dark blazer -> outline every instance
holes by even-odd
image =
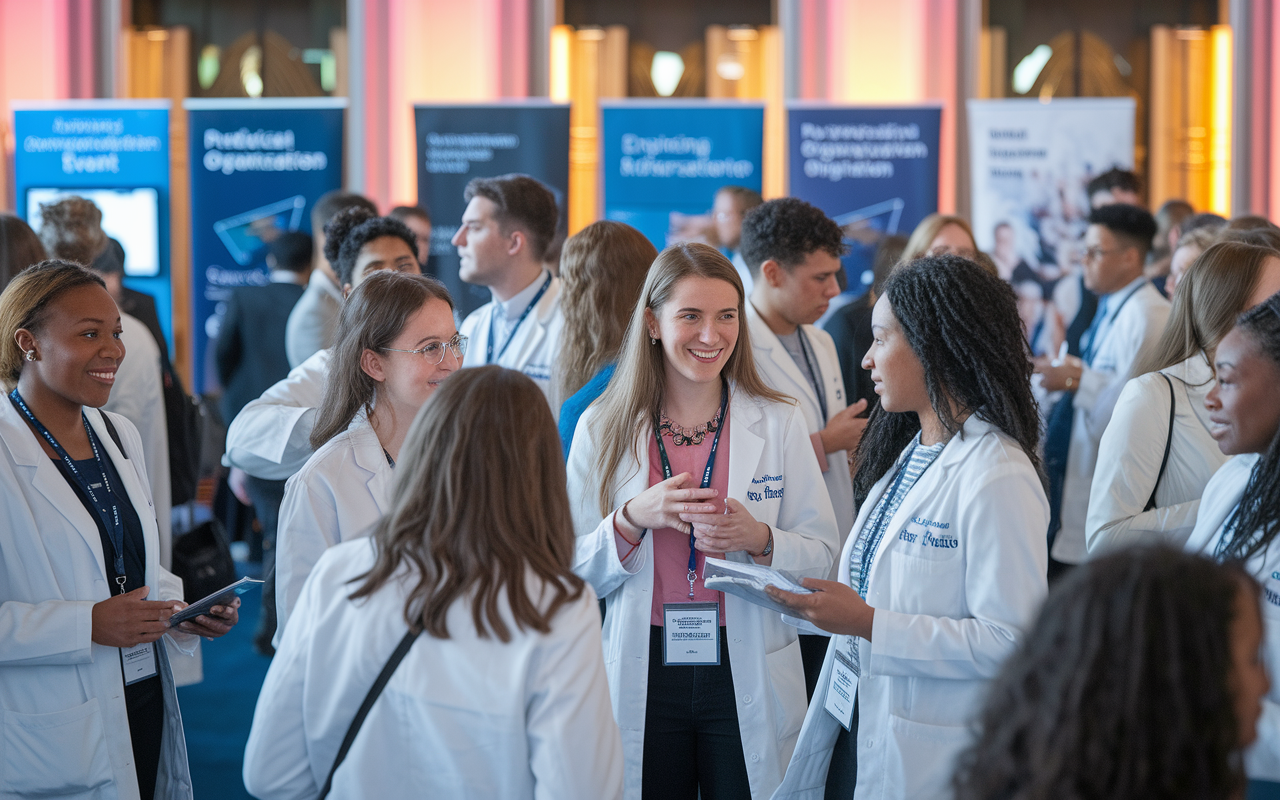
[[[218,376],[223,388],[221,407],[225,423],[229,424],[244,406],[288,375],[290,370],[285,347],[285,327],[291,310],[304,291],[303,285],[288,283],[274,283],[262,286],[236,288],[230,296],[215,351]]]
[[[869,371],[862,369],[861,362],[871,345],[873,338],[871,330],[872,304],[868,294],[836,310],[823,326],[825,331],[831,335],[836,347],[849,405],[853,405],[858,399],[867,399],[869,409],[877,400]]]

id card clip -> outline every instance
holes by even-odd
[[[834,657],[824,704],[825,710],[841,724],[847,731],[851,731],[851,727],[859,677],[849,659],[833,642],[832,647]]]

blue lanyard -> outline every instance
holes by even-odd
[[[497,354],[497,358],[501,359],[510,345],[523,322],[548,289],[553,277],[548,273],[546,281],[534,296],[516,321],[509,335]],[[496,337],[495,324],[497,316],[502,310],[501,304],[495,302],[493,311],[490,317],[490,327],[486,350],[486,364],[495,364],[494,349],[494,342]]]
[[[901,463],[890,488],[882,497],[884,501],[871,531],[871,536],[865,544],[861,559],[858,593],[865,599],[868,586],[870,570],[887,525],[885,518],[889,511],[894,497],[900,488],[915,452],[919,445],[918,440]],[[923,475],[936,459],[936,455],[924,468],[916,480],[917,484]]]
[[[81,474],[75,462],[41,422],[35,418],[16,388],[8,395],[11,401],[51,447],[79,486],[89,498],[108,537],[114,551],[113,567],[117,584],[123,594],[126,580],[124,554],[125,534],[118,501],[112,489],[98,440],[83,412],[81,416],[96,461],[102,473],[103,483],[112,512],[110,517],[89,480]]]
[[[825,426],[828,420],[828,408],[821,374],[817,367],[815,355],[811,361],[811,347],[802,326],[797,327],[802,352],[810,378],[814,383],[814,387],[821,413],[821,424]]]
[[[721,434],[727,421],[727,385],[722,385],[722,397],[719,414],[720,421],[713,439],[709,457],[704,471],[700,488],[705,489],[710,488],[715,459]],[[688,563],[688,578],[690,586],[689,596],[691,600],[694,596],[693,589],[696,578],[696,561],[695,540],[692,525],[690,525],[689,543],[690,551]],[[665,480],[674,477],[657,420],[655,418],[654,428]]]

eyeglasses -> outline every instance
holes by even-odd
[[[430,343],[422,348],[413,350],[393,348],[381,348],[385,351],[409,353],[422,356],[429,364],[436,365],[442,363],[446,349],[451,349],[460,361],[466,353],[469,338],[461,334],[456,334],[447,341]]]
[[[1096,261],[1104,256],[1119,252],[1122,252],[1118,249],[1113,249],[1109,250],[1097,247],[1088,247],[1085,252],[1085,261]]]

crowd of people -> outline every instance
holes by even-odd
[[[229,485],[259,519],[268,578],[256,643],[273,656],[244,755],[244,784],[255,797],[730,798],[1241,798],[1280,782],[1280,702],[1267,677],[1280,648],[1280,314],[1280,228],[1256,216],[1224,220],[1173,200],[1153,216],[1129,181],[1110,174],[1091,196],[1081,274],[1045,278],[997,234],[995,252],[982,254],[964,217],[935,215],[881,244],[868,293],[844,303],[844,230],[812,204],[726,186],[711,213],[720,247],[679,241],[660,251],[628,224],[600,220],[558,244],[555,196],[523,174],[472,180],[454,243],[463,281],[490,289],[492,301],[460,320],[448,290],[429,273],[430,215],[404,206],[384,216],[363,196],[334,191],[314,204],[311,235],[283,231],[267,247],[268,281],[230,294],[216,347]],[[0,404],[0,726],[0,795],[189,799],[192,792],[174,680],[200,637],[221,637],[239,623],[239,600],[170,627],[185,594],[167,567],[171,487],[164,387],[174,381],[163,334],[121,281],[123,258],[90,201],[75,197],[44,208],[40,232],[0,216],[0,374],[9,397]],[[763,591],[722,591],[724,570],[766,581]],[[1045,298],[1071,292],[1075,314],[1046,318]]]

